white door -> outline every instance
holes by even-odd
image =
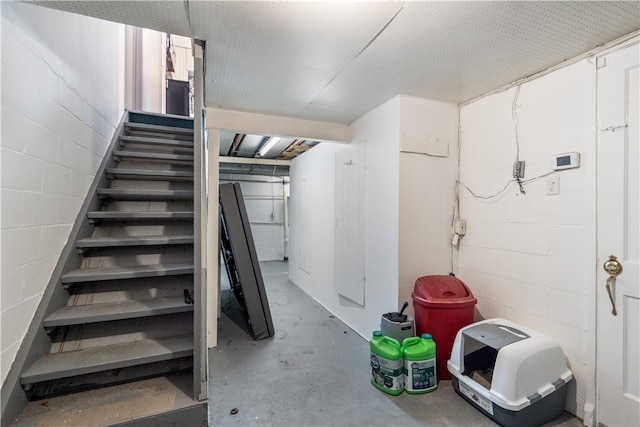
[[[337,293],[362,306],[365,304],[364,230],[364,198],[365,170],[364,159],[365,142],[355,144],[351,144],[346,148],[337,152],[335,156],[335,169],[336,173],[335,190],[335,241],[334,264],[334,279]]]
[[[599,422],[608,426],[640,426],[640,291],[639,268],[640,251],[639,238],[640,159],[639,138],[639,97],[640,91],[639,44],[634,45],[608,54],[598,59],[597,86],[598,145],[597,150],[597,281],[597,386],[598,400],[596,414]],[[604,264],[608,261],[609,272],[605,271]],[[610,297],[606,285],[609,278]],[[623,270],[616,276],[616,267]]]

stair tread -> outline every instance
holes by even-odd
[[[176,147],[193,148],[193,141],[189,140],[178,140],[161,138],[157,138],[137,136],[121,136],[120,139],[121,142],[142,144],[146,144],[166,146]]]
[[[147,265],[124,267],[106,267],[82,269],[76,269],[62,275],[61,279],[62,283],[74,283],[92,281],[111,280],[150,277],[154,277],[185,274],[193,274],[194,270],[193,264],[147,264]]]
[[[138,211],[93,211],[88,213],[88,218],[91,219],[194,219],[194,211]]]
[[[134,176],[143,178],[152,177],[164,178],[168,180],[172,178],[189,178],[193,179],[195,173],[186,171],[173,171],[161,170],[139,169],[113,168],[107,168],[105,173],[120,176]]]
[[[193,243],[194,239],[193,235],[152,235],[148,236],[137,236],[115,237],[94,237],[81,239],[76,242],[76,247],[79,248],[105,247],[120,246],[164,245],[177,244],[188,244]]]
[[[129,199],[134,198],[160,198],[189,199],[193,198],[194,194],[193,190],[167,190],[145,189],[134,189],[112,188],[97,188],[97,195],[106,196],[114,198],[125,198]]]
[[[189,334],[177,336],[114,344],[106,346],[56,353],[45,354],[35,361],[21,376],[21,383],[26,384],[109,370],[185,357],[193,356],[193,336]]]
[[[173,134],[193,135],[193,129],[187,128],[166,126],[160,125],[146,124],[142,123],[127,122],[125,125],[125,129],[147,131],[166,133]]]
[[[178,161],[193,162],[194,156],[190,155],[172,154],[166,153],[146,152],[142,152],[123,150],[114,150],[113,155],[114,156],[126,158],[147,159],[152,160],[168,160]]]
[[[48,316],[43,323],[43,327],[51,327],[80,324],[126,319],[191,311],[193,311],[193,305],[185,303],[183,295],[179,297],[164,297],[141,300],[135,300],[107,303],[67,306],[60,308]]]

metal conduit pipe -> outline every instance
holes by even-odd
[[[287,185],[290,183],[286,180],[284,178],[282,184],[283,192],[283,206],[284,216],[283,214],[284,220],[284,261],[288,260],[288,250],[289,230],[288,205],[289,199],[287,189]]]

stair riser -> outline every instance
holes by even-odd
[[[193,156],[195,152],[193,147],[186,146],[163,144],[152,144],[133,142],[121,143],[119,151],[142,152],[163,154],[182,155]]]
[[[144,240],[124,240],[112,241],[80,242],[75,246],[80,250],[88,250],[100,248],[134,247],[141,246],[159,246],[182,245],[194,244],[194,237],[184,237],[186,238],[173,239],[171,240],[167,239],[163,241],[155,240],[144,241]]]
[[[161,138],[136,137],[132,136],[122,136],[119,141],[121,145],[135,144],[153,146],[170,146],[188,148],[194,149],[193,138],[187,139]]]
[[[143,124],[141,123],[126,123],[124,127],[125,131],[125,134],[129,135],[133,134],[142,133],[148,133],[160,135],[167,137],[176,136],[185,136],[193,138],[193,129],[173,127],[167,126]]]
[[[137,311],[133,311],[125,313],[118,313],[92,316],[88,316],[84,318],[72,319],[62,319],[49,321],[45,319],[43,326],[47,328],[59,327],[102,322],[127,319],[139,318],[180,313],[189,312],[193,311],[193,304],[183,304],[183,307],[177,307]]]
[[[68,277],[63,276],[61,281],[63,285],[68,285],[76,283],[93,282],[107,280],[116,280],[140,278],[160,277],[180,275],[193,274],[193,268],[185,268],[183,269],[177,269],[169,271],[154,271],[134,273],[126,272],[114,274],[90,275],[80,275],[71,277],[67,276]]]
[[[75,376],[32,384],[28,385],[29,394],[33,399],[49,397],[100,388],[106,386],[131,382],[139,379],[143,379],[180,371],[190,370],[193,366],[193,357],[184,357],[161,362],[139,365],[113,370],[103,371],[91,374]]]
[[[96,361],[95,365],[86,367],[82,366],[70,367],[65,368],[61,366],[59,370],[49,373],[45,373],[38,375],[24,375],[21,380],[23,385],[69,377],[88,374],[116,369],[120,369],[143,364],[160,362],[185,357],[189,357],[193,356],[193,348],[184,348],[169,349],[163,353],[151,354],[139,356],[132,356],[126,360],[110,361],[104,362]],[[96,359],[100,358],[97,355]]]
[[[116,168],[114,169],[108,169],[106,172],[109,179],[139,180],[156,181],[193,181],[194,177],[193,172],[173,171],[162,171],[143,169],[136,169]]]
[[[137,200],[144,201],[155,200],[159,201],[182,200],[191,200],[195,197],[192,191],[182,190],[158,190],[140,191],[125,189],[127,190],[122,190],[118,189],[114,190],[108,189],[98,189],[98,196],[102,199],[124,200],[133,201]]]

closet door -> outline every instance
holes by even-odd
[[[347,148],[336,153],[335,167],[336,171],[335,206],[335,260],[334,265],[336,290],[339,294],[360,305],[364,305],[365,299],[364,233],[364,204],[365,184],[364,143],[351,145]]]

